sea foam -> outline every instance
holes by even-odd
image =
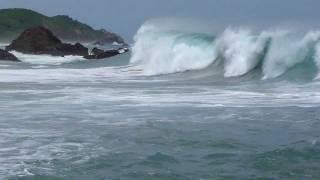
[[[20,60],[27,63],[39,65],[60,65],[65,63],[69,63],[82,61],[86,60],[81,56],[71,56],[73,55],[67,56],[63,56],[65,57],[46,55],[40,55],[26,54],[15,51],[11,51],[12,55],[13,54]]]
[[[226,28],[223,32],[215,34],[196,32],[185,32],[178,29],[163,28],[161,25],[148,22],[139,29],[135,37],[135,42],[132,49],[132,55],[130,63],[139,67],[144,75],[155,75],[182,72],[192,70],[200,70],[208,68],[210,66],[217,66],[223,69],[223,77],[233,77],[242,76],[249,73],[256,68],[260,69],[262,79],[268,79],[278,77],[284,74],[289,70],[297,65],[306,61],[312,61],[316,62],[319,56],[315,54],[316,45],[319,41],[320,35],[319,31],[311,31],[307,32],[302,35],[290,30],[282,29],[259,31],[261,32],[254,31],[249,28]]]

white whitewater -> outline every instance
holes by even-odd
[[[71,56],[73,55],[68,56],[60,57],[48,55],[39,55],[25,54],[15,51],[11,51],[12,55],[13,53],[17,58],[23,62],[32,64],[41,65],[60,65],[66,63],[70,63],[74,62],[85,61],[85,59],[81,56]]]
[[[224,70],[224,77],[235,77],[242,76],[257,68],[261,69],[263,79],[277,78],[298,64],[308,60],[315,61],[314,57],[319,57],[314,54],[315,46],[319,40],[320,34],[317,30],[308,32],[303,35],[292,31],[284,30],[274,30],[270,31],[254,32],[249,29],[237,28],[228,28],[222,33],[215,35],[193,32],[195,33],[185,32],[172,28],[159,28],[160,24],[145,23],[139,30],[135,37],[135,42],[132,49],[132,56],[130,62],[140,68],[144,75],[155,75],[182,72],[192,70],[199,70],[207,68],[210,66],[222,66]]]
[[[266,57],[264,61],[263,67],[264,79],[274,78],[280,76],[295,65],[304,61],[304,60],[308,60],[307,56],[314,52],[312,52],[316,42],[319,40],[320,34],[319,32],[313,32],[313,31],[306,34],[304,38],[301,40],[290,36],[290,34],[283,35],[281,36],[273,37],[272,44]]]
[[[225,77],[230,77],[239,76],[243,75],[247,73],[258,65],[260,59],[259,58],[263,52],[265,48],[268,38],[261,36],[256,37],[250,30],[241,30],[234,31],[231,29],[227,29],[221,36],[217,41],[219,45],[218,48],[219,52],[224,60]]]
[[[205,41],[199,40],[201,42],[192,42],[195,44],[190,44],[186,41],[198,40],[199,39],[193,39],[193,34],[190,34],[185,37],[183,37],[185,34],[177,32],[164,32],[158,31],[156,27],[152,25],[148,24],[149,25],[142,26],[135,37],[135,43],[132,49],[132,54],[131,63],[141,65],[143,69],[143,73],[146,75],[152,75],[173,73],[178,72],[182,72],[188,70],[193,70],[206,68],[208,66],[216,59],[217,55],[214,50],[215,44],[213,41]]]

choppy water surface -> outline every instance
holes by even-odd
[[[160,43],[154,37],[150,47],[147,43],[154,34],[138,34],[131,59],[129,54],[115,57],[108,60],[87,61],[77,57],[54,58],[45,56],[35,57],[14,52],[24,63],[0,62],[0,179],[20,180],[73,179],[77,180],[98,179],[110,180],[123,179],[137,180],[146,179],[173,180],[249,179],[320,179],[320,108],[320,83],[317,79],[317,38],[305,37],[290,49],[298,54],[305,53],[303,57],[285,53],[276,47],[278,41],[286,45],[287,40],[279,40],[271,42],[262,35],[258,38],[242,32],[237,35],[228,30],[220,39],[219,52],[198,52],[214,48],[216,38],[204,37],[198,34],[184,35],[173,33]],[[213,59],[220,56],[220,63],[214,64]],[[242,51],[240,47],[246,46],[250,47]],[[228,44],[229,40],[240,44]],[[158,55],[157,47],[163,50]],[[202,54],[198,62],[194,60]],[[169,50],[163,47],[173,47]]]
[[[139,76],[136,70],[118,63],[128,58],[123,55],[109,61],[97,61],[48,67],[11,63],[2,63],[0,73],[0,177],[6,179],[232,179],[237,178],[248,179],[268,178],[275,179],[316,179],[320,178],[319,109],[320,95],[318,82],[313,80],[304,83],[287,80],[264,81],[250,78],[222,80],[205,77],[194,72],[163,76]]]

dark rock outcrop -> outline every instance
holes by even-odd
[[[92,51],[90,56],[88,53],[88,48],[84,47],[82,44],[78,43],[74,44],[70,44],[64,43],[54,35],[51,31],[44,27],[40,27],[36,27],[25,30],[23,33],[8,46],[6,48],[7,51],[15,50],[16,51],[28,54],[46,54],[54,56],[58,56],[73,55],[82,56],[87,59],[102,59],[110,57],[127,52],[129,48],[121,48],[117,50],[110,50],[104,51],[95,47]]]
[[[62,43],[51,31],[44,27],[39,26],[25,30],[23,33],[8,46],[5,49],[9,51],[13,50],[28,54],[47,54],[51,55],[56,56],[75,55],[84,56],[88,55],[88,49],[79,43],[75,44],[76,45]]]
[[[92,55],[98,55],[104,53],[104,50],[102,50],[98,48],[97,49],[96,47],[92,49],[91,54]]]
[[[64,53],[64,55],[77,55],[84,56],[88,55],[88,48],[87,48],[82,45],[83,44],[77,43],[73,45],[71,44],[62,44],[62,45],[57,47],[57,48],[59,51]]]
[[[4,50],[0,49],[0,60],[11,61],[19,61],[17,57],[9,52]]]
[[[83,58],[90,59],[102,59],[107,58],[121,54],[122,54],[129,51],[129,49],[125,48],[121,48],[117,50],[110,50],[104,51],[97,48],[96,48],[92,50],[95,50],[94,52],[92,51],[92,55],[83,56],[85,57]]]

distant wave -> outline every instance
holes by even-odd
[[[300,34],[285,30],[254,32],[250,29],[236,28],[226,28],[222,33],[215,35],[204,33],[193,33],[180,31],[175,29],[165,29],[151,23],[146,23],[140,28],[135,37],[135,41],[132,50],[131,64],[139,66],[144,75],[155,75],[182,72],[192,70],[198,70],[205,69],[212,66],[222,68],[224,73],[224,77],[235,77],[242,76],[249,73],[255,69],[259,68],[263,79],[275,78],[284,74],[297,66],[310,63],[316,68],[320,68],[320,31],[310,31],[302,35]]]

